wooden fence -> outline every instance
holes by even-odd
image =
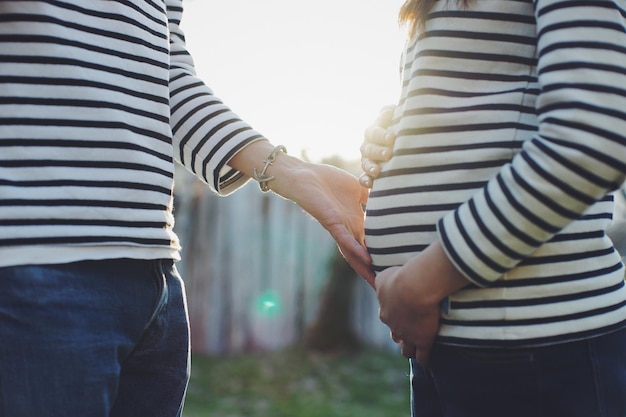
[[[261,193],[256,185],[251,183],[225,199],[209,192],[208,188],[186,174],[177,173],[177,193],[175,198],[176,230],[183,246],[183,260],[177,264],[187,286],[193,350],[209,354],[239,353],[254,350],[273,350],[293,345],[301,341],[306,330],[316,318],[321,294],[328,280],[331,262],[338,252],[330,236],[320,225],[291,202],[270,193]],[[378,319],[378,308],[374,292],[360,279],[354,290],[353,299],[352,325],[357,337],[366,345],[388,348],[395,346],[390,340],[388,330]]]

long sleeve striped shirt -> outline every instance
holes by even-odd
[[[626,180],[626,2],[622,0],[476,0],[466,9],[451,1],[437,1],[422,31],[408,43],[403,58],[401,99],[395,113],[393,128],[397,137],[392,160],[384,165],[382,175],[375,182],[367,207],[366,238],[377,271],[403,263],[438,238],[452,261],[472,284],[450,297],[447,311],[442,313],[439,343],[474,346],[518,346],[551,344],[606,333],[626,325],[626,293],[623,264],[605,232],[613,211],[611,192]]]
[[[261,136],[229,109],[195,74],[192,59],[186,49],[180,23],[182,12],[182,0],[94,0],[0,1],[0,266],[40,263],[61,263],[87,259],[128,258],[178,258],[179,243],[173,231],[172,202],[174,160],[178,160],[220,194],[233,192],[246,179],[228,166],[229,159],[238,151]]]

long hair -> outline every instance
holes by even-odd
[[[399,21],[401,25],[408,26],[410,35],[413,35],[418,29],[423,27],[426,17],[433,6],[436,0],[405,0],[404,4],[401,7],[399,13]],[[457,0],[458,3],[464,7],[468,6],[472,0]]]

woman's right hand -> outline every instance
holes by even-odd
[[[375,122],[366,129],[364,135],[364,141],[360,148],[361,154],[361,165],[363,172],[359,180],[364,187],[371,188],[373,184],[373,180],[379,176],[381,171],[380,163],[388,161],[392,156],[395,137],[393,133],[388,128],[391,124],[395,107],[396,106],[390,105],[382,108]]]

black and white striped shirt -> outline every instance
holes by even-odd
[[[402,92],[393,127],[397,136],[393,159],[384,165],[382,176],[376,180],[367,206],[366,239],[377,270],[402,264],[437,238],[441,240],[450,258],[474,285],[450,297],[449,311],[442,314],[439,342],[473,346],[516,346],[549,344],[601,334],[626,326],[626,293],[623,264],[605,232],[612,215],[612,198],[606,194],[619,187],[626,177],[626,0],[477,0],[467,9],[459,8],[453,0],[436,2],[421,33],[407,45],[404,58]]]
[[[185,49],[184,37],[179,27],[182,10],[181,0],[47,0],[43,1],[0,1],[0,266],[123,257],[152,259],[178,257],[178,241],[172,230],[172,196],[174,159],[179,160],[221,194],[231,192],[245,181],[242,175],[229,168],[227,162],[238,150],[261,137],[227,108],[195,75],[192,59]]]

